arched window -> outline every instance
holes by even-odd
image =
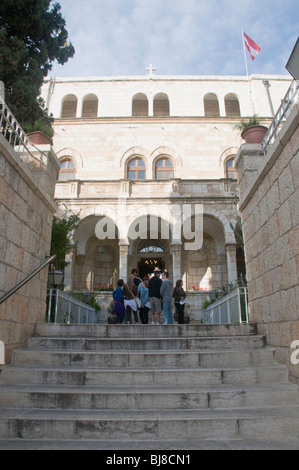
[[[146,175],[146,169],[144,161],[140,158],[137,157],[132,160],[128,163],[128,168],[127,175],[128,179],[137,180],[144,180]]]
[[[138,93],[140,94],[136,94],[133,98],[132,105],[132,116],[135,117],[141,117],[148,116],[149,112],[149,108],[147,96],[142,93]]]
[[[77,107],[77,98],[75,95],[71,94],[64,97],[62,107],[61,118],[69,118],[76,117]]]
[[[235,168],[234,167],[234,161],[235,157],[230,157],[226,160],[225,165],[225,170],[226,178],[238,179],[237,178],[237,172]]]
[[[164,247],[163,243],[159,240],[153,239],[144,239],[143,241],[142,239],[138,246],[138,253],[154,253],[152,252],[159,253],[163,253],[164,251]]]
[[[156,162],[155,167],[155,179],[159,180],[163,180],[170,179],[174,178],[174,170],[172,162],[166,157],[162,157]]]
[[[168,96],[166,94],[160,93],[161,94],[157,94],[154,98],[153,107],[153,112],[154,116],[163,116],[165,117],[170,115],[170,109]]]
[[[217,97],[214,93],[209,93],[204,96],[204,108],[205,116],[208,117],[219,117],[220,115],[218,98]]]
[[[226,116],[229,117],[238,117],[240,116],[240,112],[239,101],[236,95],[235,95],[231,93],[225,96],[225,102]]]
[[[82,117],[97,117],[98,111],[98,99],[96,95],[90,94],[86,96],[85,97],[83,101],[82,112]]]
[[[60,168],[58,176],[58,181],[63,181],[74,180],[75,178],[75,164],[73,160],[70,158],[66,157],[60,160]]]

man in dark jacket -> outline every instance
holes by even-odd
[[[159,324],[160,322],[160,315],[162,311],[161,302],[160,290],[162,282],[160,278],[161,271],[156,267],[154,271],[154,276],[150,279],[149,284],[149,298],[151,305],[152,320],[152,324]],[[156,317],[156,322],[155,319],[155,315]]]

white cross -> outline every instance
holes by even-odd
[[[153,71],[154,71],[158,70],[156,68],[152,66],[152,64],[150,64],[150,66],[145,69],[149,71],[149,75],[153,75]]]

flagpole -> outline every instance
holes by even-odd
[[[251,104],[253,110],[253,114],[255,114],[255,108],[252,95],[252,91],[251,80],[249,76],[248,68],[248,64],[247,59],[245,45],[244,36],[244,32],[242,28],[242,38],[244,54],[245,63],[247,78],[249,87],[249,91]]]

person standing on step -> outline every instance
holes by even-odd
[[[140,311],[140,319],[143,325],[144,324],[148,324],[148,313],[151,308],[151,303],[150,305],[149,297],[148,280],[144,279],[139,285],[138,288],[140,295],[141,306]]]
[[[154,276],[150,279],[149,284],[149,298],[151,306],[152,320],[152,324],[159,324],[160,322],[160,315],[162,311],[161,304],[160,288],[161,288],[162,281],[160,278],[161,271],[157,266],[154,271]]]
[[[184,313],[186,294],[183,288],[183,281],[181,280],[177,280],[176,285],[176,286],[173,290],[172,297],[174,297],[174,299],[175,307],[178,312],[178,324],[184,324]]]
[[[133,294],[132,291],[128,285],[129,284],[124,284],[123,290],[124,296],[124,304],[126,313],[125,314],[125,323],[133,323],[132,316],[132,312],[136,323],[138,323],[137,305]],[[138,295],[138,291],[137,289],[137,293]]]
[[[162,282],[160,290],[160,294],[163,300],[163,310],[165,319],[165,323],[166,325],[173,324],[173,315],[171,310],[172,294],[172,287],[171,282],[168,278],[168,273],[169,272],[165,271],[162,274]]]
[[[125,313],[124,300],[124,296],[123,289],[124,283],[123,279],[119,279],[117,282],[117,287],[113,293],[113,298],[114,302],[115,302],[113,311],[116,315],[116,323],[118,324],[122,324],[124,320]]]

